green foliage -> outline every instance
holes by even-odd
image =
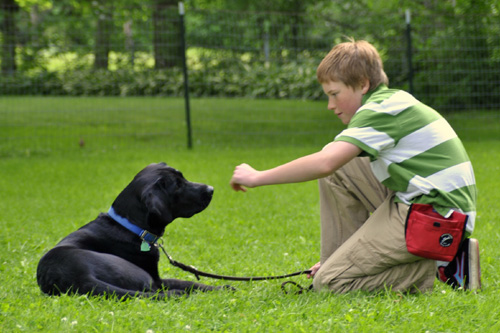
[[[308,58],[300,62],[291,61],[281,66],[273,64],[267,66],[259,63],[229,58],[222,58],[203,64],[204,59],[196,58],[189,62],[190,68],[188,74],[190,85],[190,94],[195,97],[208,96],[214,96],[264,98],[289,98],[318,99],[323,95],[315,76],[316,59]],[[98,96],[183,96],[184,92],[183,74],[180,68],[170,68],[162,70],[132,70],[122,69],[114,71],[86,69],[78,69],[59,71],[37,71],[0,77],[1,94],[6,95]]]
[[[319,99],[321,94],[315,82],[314,69],[332,46],[350,36],[372,42],[382,54],[386,70],[392,87],[408,89],[410,67],[407,56],[405,9],[411,10],[414,85],[416,97],[440,110],[497,107],[500,102],[500,86],[496,84],[500,66],[499,15],[498,1],[491,0],[429,1],[381,1],[377,0],[335,1],[299,1],[295,0],[259,1],[194,0],[186,2],[186,35],[191,96],[231,96],[258,98],[290,98]],[[0,95],[18,94],[118,96],[183,96],[181,68],[172,67],[153,72],[154,67],[179,66],[179,34],[175,27],[179,19],[176,6],[166,7],[164,24],[153,24],[154,2],[131,0],[101,2],[68,0],[54,1],[23,0],[19,11],[8,16],[12,25],[0,35],[2,43],[16,45],[15,53],[7,47],[2,48],[3,74],[0,78]],[[97,53],[101,66],[111,71],[93,71]],[[110,39],[96,40],[105,33]],[[0,19],[9,13],[0,10]],[[98,25],[105,18],[107,24]]]

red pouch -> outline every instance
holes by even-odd
[[[410,253],[425,258],[443,261],[452,261],[456,254],[463,237],[468,216],[455,211],[449,218],[445,218],[435,211],[431,205],[425,204],[412,204],[409,210],[405,227],[405,235],[407,248]]]

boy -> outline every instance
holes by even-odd
[[[414,292],[431,290],[435,277],[457,288],[480,289],[479,251],[477,240],[466,238],[462,243],[454,260],[449,263],[422,258],[408,252],[405,237],[405,223],[411,203],[430,204],[434,210],[444,217],[456,212],[464,213],[468,217],[465,234],[469,236],[473,229],[476,212],[476,187],[472,166],[461,142],[444,118],[406,92],[387,88],[388,82],[378,51],[368,42],[351,40],[334,47],[322,61],[317,70],[317,77],[328,99],[328,107],[348,127],[320,151],[268,170],[258,171],[246,164],[236,166],[230,185],[236,191],[246,191],[246,187],[299,182],[319,179],[321,218],[321,261],[312,267],[313,286],[316,291],[326,289],[339,293],[355,290],[373,291],[388,288],[394,291]]]

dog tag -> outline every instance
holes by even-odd
[[[141,251],[144,252],[150,251],[151,248],[148,242],[144,241],[141,244]]]

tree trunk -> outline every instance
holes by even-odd
[[[0,29],[3,35],[2,53],[1,55],[2,63],[1,67],[2,73],[7,75],[15,73],[17,68],[15,58],[15,51],[17,40],[16,14],[19,10],[19,7],[14,0],[4,0],[0,2],[0,8],[3,12],[3,20]]]
[[[294,0],[292,3],[292,7],[294,13],[291,20],[292,44],[293,55],[297,58],[298,51],[302,46],[300,42],[301,40],[300,35],[301,31],[301,27],[303,19],[302,14],[304,10],[304,5],[303,1],[299,0]]]
[[[125,37],[125,46],[128,53],[129,51],[130,57],[130,64],[131,68],[134,68],[135,60],[135,43],[133,35],[133,21],[131,20],[127,20],[123,25],[123,30]]]
[[[154,46],[155,68],[158,69],[173,67],[182,65],[182,60],[180,52],[180,22],[177,7],[178,1],[174,0],[154,0],[153,11],[153,27],[154,31],[153,40]]]
[[[97,23],[95,41],[95,46],[94,55],[95,53],[94,68],[97,69],[108,69],[109,57],[109,53],[111,49],[111,36],[113,24],[112,19],[112,9],[107,6],[105,2],[96,5],[95,11],[97,16]]]

